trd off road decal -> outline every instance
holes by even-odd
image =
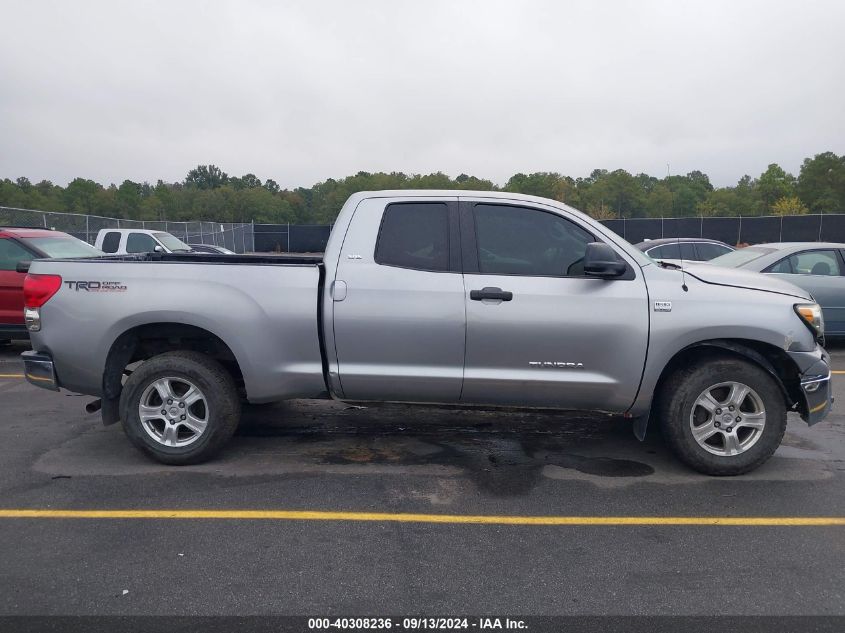
[[[111,281],[64,281],[68,288],[76,291],[97,292],[125,292],[128,287],[121,282]]]

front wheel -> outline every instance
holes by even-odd
[[[218,362],[201,353],[186,351],[163,353],[142,363],[127,380],[121,393],[120,408],[124,431],[134,445],[158,461],[167,464],[181,465],[201,463],[214,456],[231,437],[237,427],[241,411],[239,397],[231,376]]]
[[[743,474],[756,468],[770,458],[780,444],[786,429],[786,407],[783,394],[774,379],[759,366],[743,360],[731,358],[712,358],[694,367],[678,370],[663,385],[657,410],[664,436],[676,456],[687,465],[705,474],[722,476]]]

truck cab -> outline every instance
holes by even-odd
[[[347,398],[358,400],[396,400],[577,409],[594,408],[597,401],[608,411],[624,412],[636,398],[646,351],[649,316],[647,291],[638,252],[613,251],[625,272],[612,281],[584,270],[584,259],[589,245],[607,238],[542,203],[484,197],[371,197],[358,203],[339,252],[331,310],[338,379],[333,386]]]
[[[106,254],[132,254],[154,252],[167,253],[190,252],[191,247],[171,234],[163,231],[140,229],[101,229],[97,235],[95,246]]]

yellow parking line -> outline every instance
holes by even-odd
[[[845,374],[845,370],[832,370],[831,373],[834,374]]]
[[[263,510],[86,510],[0,509],[0,519],[124,519],[287,520],[422,523],[574,526],[797,526],[845,526],[845,517],[706,517],[616,516],[518,516],[496,515],[463,515],[328,511]]]

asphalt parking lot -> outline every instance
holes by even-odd
[[[625,421],[586,417],[401,407],[357,408],[335,403],[300,402],[248,408],[236,439],[218,460],[200,466],[173,468],[150,462],[131,447],[118,426],[102,427],[98,416],[84,413],[85,397],[36,389],[21,379],[17,345],[0,353],[0,509],[36,509],[42,514],[27,519],[0,515],[0,614],[284,614],[307,615],[394,614],[761,614],[770,615],[845,614],[845,525],[789,525],[792,519],[845,516],[845,404],[813,429],[791,417],[784,444],[765,466],[746,476],[718,480],[696,474],[675,462],[653,429],[644,443],[636,442]],[[49,514],[58,510],[167,511],[178,518],[136,516],[63,518]],[[845,403],[845,347],[833,347],[835,398]],[[775,517],[768,525],[706,525],[711,517]],[[613,517],[651,517],[654,523],[627,525]],[[530,517],[560,517],[560,525],[543,525]],[[699,524],[679,525],[676,517],[700,519]],[[567,524],[567,517],[588,517],[593,520]],[[191,511],[212,511],[212,516],[199,518]],[[277,513],[257,518],[257,510]]]

